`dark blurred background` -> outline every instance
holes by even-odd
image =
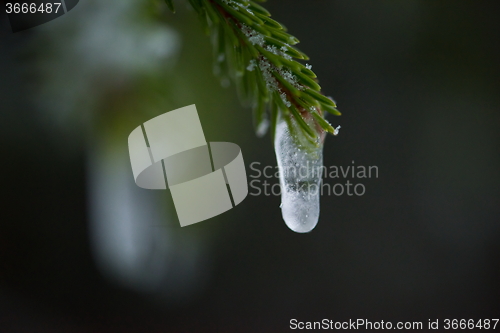
[[[212,51],[196,17],[181,0],[177,2],[178,14],[170,14],[162,1],[84,0],[73,11],[45,25],[13,34],[4,12],[0,13],[0,171],[2,178],[0,245],[0,332],[288,332],[290,318],[309,322],[326,318],[338,321],[361,318],[377,321],[498,318],[500,311],[500,7],[499,1],[271,0],[265,6],[301,40],[299,48],[308,54],[325,93],[334,97],[344,115],[328,119],[342,128],[339,136],[325,141],[324,159],[325,166],[372,165],[379,167],[379,177],[365,180],[365,196],[322,196],[319,226],[309,234],[295,234],[281,220],[280,197],[250,196],[233,210],[205,222],[180,229],[169,191],[146,191],[134,185],[127,153],[127,135],[139,124],[164,112],[196,103],[208,141],[231,141],[241,146],[249,175],[251,162],[276,166],[272,144],[268,136],[258,140],[253,131],[250,110],[240,107],[233,87],[223,88],[212,72]]]

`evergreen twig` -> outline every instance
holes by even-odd
[[[289,34],[284,26],[271,18],[271,14],[258,3],[266,0],[188,0],[198,14],[206,31],[211,37],[214,48],[215,72],[224,79],[229,78],[235,83],[241,102],[253,108],[254,124],[257,135],[262,136],[266,133],[270,120],[273,136],[278,117],[282,117],[291,125],[290,119],[295,119],[298,128],[309,142],[319,146],[319,139],[324,131],[336,135],[338,131],[325,120],[323,110],[335,115],[340,115],[333,100],[323,95],[316,76],[308,64],[304,65],[298,61],[309,60],[308,56],[293,46],[299,42],[297,38]],[[170,10],[175,11],[171,0],[165,0]]]

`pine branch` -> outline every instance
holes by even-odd
[[[255,1],[243,0],[188,0],[198,14],[205,30],[212,40],[214,52],[215,72],[225,80],[230,79],[235,83],[240,99],[244,104],[253,107],[254,124],[257,135],[262,136],[266,133],[270,123],[273,136],[278,119],[283,117],[292,130],[292,118],[302,133],[299,138],[306,138],[308,142],[318,146],[325,131],[337,135],[338,129],[334,129],[324,118],[324,111],[340,116],[334,101],[322,94],[316,75],[308,64],[304,65],[298,61],[309,60],[309,57],[293,46],[299,42],[297,38],[287,33],[284,26],[271,18],[269,12]],[[168,7],[174,11],[172,0],[166,0]]]

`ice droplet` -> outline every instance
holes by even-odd
[[[300,233],[310,232],[317,224],[319,218],[320,204],[321,173],[323,160],[322,149],[322,143],[319,148],[312,145],[300,148],[300,144],[292,135],[286,121],[281,120],[277,125],[275,135],[275,148],[279,170],[282,202],[281,205],[283,219],[289,228],[294,231]]]

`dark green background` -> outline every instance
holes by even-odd
[[[361,318],[377,321],[424,321],[440,318],[498,318],[500,311],[500,24],[500,2],[496,1],[405,1],[270,0],[265,6],[302,41],[298,46],[309,55],[324,91],[335,98],[344,116],[328,118],[335,125],[343,125],[339,137],[326,139],[324,165],[378,165],[380,178],[365,181],[367,191],[363,197],[323,197],[319,225],[306,235],[292,233],[281,220],[278,197],[249,197],[240,205],[226,214],[180,231],[210,236],[206,263],[206,279],[194,296],[171,303],[161,292],[146,294],[131,291],[103,277],[94,264],[88,234],[85,140],[78,135],[53,140],[47,121],[40,121],[38,103],[32,98],[33,86],[44,85],[35,68],[43,48],[30,50],[31,42],[44,33],[35,31],[12,34],[3,16],[0,34],[0,146],[2,185],[0,220],[0,331],[14,332],[287,332],[290,319],[310,321],[326,318],[339,321]],[[230,141],[241,146],[247,167],[253,160],[275,166],[272,146],[268,138],[258,139],[252,133],[250,110],[240,108],[233,89],[222,90],[211,73],[211,52],[193,13],[164,14],[164,21],[178,29],[185,43],[177,66],[180,72],[167,79],[169,90],[183,80],[191,87],[191,98],[171,98],[166,111],[196,102],[208,141]],[[129,113],[122,115],[112,106],[132,92],[141,91],[146,101],[153,92],[139,89],[145,82],[137,79],[132,86],[112,86],[101,109],[113,109],[93,126],[113,130],[113,119],[133,119]],[[152,115],[144,114],[123,127],[132,129]],[[168,203],[168,193],[157,194]]]

